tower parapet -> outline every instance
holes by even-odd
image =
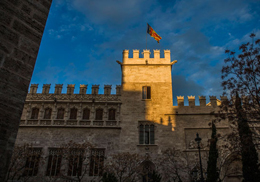
[[[92,94],[94,95],[98,95],[99,87],[99,85],[92,85]]]
[[[199,96],[199,105],[196,106],[195,103],[195,96],[186,96],[188,97],[188,101],[189,105],[188,106],[184,106],[184,96],[177,96],[177,99],[178,107],[196,107],[194,106],[198,107],[202,106],[203,107],[210,106],[214,108],[220,105],[222,102],[227,100],[227,97],[225,96],[220,96],[221,98],[221,100],[219,100],[215,97],[217,96],[209,96],[210,100],[210,101],[207,105],[206,102],[206,97],[204,96]]]
[[[116,85],[116,95],[120,96],[121,94],[121,85]]]
[[[184,106],[184,96],[177,96],[177,100],[178,106]]]
[[[43,84],[42,93],[43,94],[49,94],[49,92],[51,84]]]
[[[30,91],[31,94],[33,94],[37,93],[38,85],[39,84],[31,84]]]
[[[195,96],[188,96],[189,106],[195,106]]]
[[[206,106],[206,97],[204,96],[199,96],[200,107],[201,106]]]
[[[209,95],[210,99],[211,106],[216,107],[217,105],[217,101],[216,96],[210,96]]]
[[[46,94],[65,95],[63,92],[62,94],[63,84],[55,84],[55,88],[54,93],[49,93],[51,85],[52,84],[43,84],[42,91],[42,93],[37,93],[37,89],[39,84],[31,84],[29,94],[45,95]],[[74,93],[75,88],[75,84],[68,84],[67,86],[67,90],[66,95],[78,94],[81,95],[86,95],[88,85],[86,84],[80,84],[79,93]],[[104,95],[108,96],[111,95],[112,87],[112,85],[104,85]],[[99,85],[92,85],[92,93],[90,94],[97,95],[103,95],[101,94],[99,94]],[[116,85],[116,95],[119,96],[121,95],[121,85]],[[90,95],[89,93],[88,95]]]
[[[144,64],[148,65],[159,64],[173,64],[177,62],[178,61],[175,61],[171,62],[170,51],[171,50],[164,50],[164,57],[161,58],[160,55],[160,50],[157,49],[153,50],[154,57],[152,59],[151,54],[151,53],[149,49],[144,49],[142,53],[143,56],[141,58],[140,55],[139,50],[135,49],[133,51],[133,58],[130,58],[129,55],[129,50],[124,50],[123,53],[123,60],[122,64],[140,64],[140,65]]]
[[[89,85],[81,84],[80,85],[80,90],[79,94],[86,94],[87,90],[87,86]]]
[[[104,94],[107,95],[111,95],[111,89],[112,85],[104,85]]]
[[[54,94],[61,94],[63,86],[63,84],[56,84],[55,86],[55,90]]]
[[[68,84],[67,89],[67,94],[73,94],[74,93],[75,85],[76,84]]]

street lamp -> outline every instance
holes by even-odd
[[[200,150],[200,146],[201,138],[200,138],[198,133],[196,134],[197,138],[196,136],[195,140],[198,144],[199,154],[200,166],[201,178],[201,182],[204,182],[203,172],[202,168],[201,157]]]

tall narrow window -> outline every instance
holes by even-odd
[[[30,150],[28,155],[26,159],[25,168],[23,175],[24,176],[36,176],[38,172],[39,164],[42,151],[42,149],[38,148],[34,148]]]
[[[33,108],[32,111],[31,115],[31,119],[38,119],[39,109],[37,108]]]
[[[93,149],[91,150],[90,167],[89,176],[101,176],[103,171],[104,163],[105,150],[103,149]]]
[[[61,164],[62,156],[61,149],[49,149],[48,165],[47,166],[46,176],[58,176],[60,173]]]
[[[150,136],[149,129],[149,125],[145,125],[145,144],[149,144],[150,142]]]
[[[59,108],[57,114],[57,119],[64,119],[64,110],[65,112],[64,108]]]
[[[139,144],[144,144],[144,126],[141,124],[139,127]]]
[[[96,115],[95,119],[98,120],[103,120],[103,109],[96,109]]]
[[[150,144],[154,144],[154,125],[150,125]]]
[[[68,175],[69,176],[81,176],[82,170],[83,158],[84,150],[80,149],[72,149],[69,158]]]
[[[85,120],[89,120],[90,116],[90,109],[86,108],[83,110],[83,119]]]
[[[70,119],[77,119],[77,109],[76,108],[72,108],[70,111]]]
[[[114,109],[109,109],[109,115],[108,120],[115,120],[115,116],[116,110]]]
[[[51,119],[51,117],[52,109],[50,108],[46,108],[45,111],[44,115],[44,119]]]
[[[139,127],[139,144],[154,144],[154,125],[152,124],[153,125],[145,124],[147,125],[140,124]]]
[[[151,99],[151,87],[147,86],[143,86],[145,87],[142,87],[142,99]]]

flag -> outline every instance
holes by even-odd
[[[159,42],[162,38],[155,32],[151,26],[147,23],[147,33],[152,37],[159,43]]]

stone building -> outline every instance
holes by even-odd
[[[99,160],[104,160],[113,154],[120,152],[138,153],[145,156],[149,156],[151,162],[166,149],[173,147],[190,155],[198,152],[196,142],[194,140],[198,132],[202,140],[202,153],[208,151],[207,145],[211,134],[211,130],[208,124],[215,118],[213,113],[221,101],[214,96],[210,96],[210,103],[207,104],[204,96],[199,96],[199,105],[195,105],[195,96],[188,96],[188,106],[184,106],[184,96],[177,96],[178,105],[173,107],[172,88],[172,67],[178,61],[171,61],[170,50],[164,50],[164,57],[160,58],[160,50],[154,50],[152,59],[149,50],[143,50],[141,58],[139,55],[139,50],[133,50],[133,58],[129,58],[129,51],[124,49],[122,62],[117,61],[122,71],[122,84],[116,86],[116,94],[111,94],[112,85],[104,85],[104,94],[99,94],[99,85],[92,85],[92,94],[86,94],[89,85],[80,85],[80,89],[79,93],[74,93],[75,85],[69,84],[67,87],[67,93],[62,93],[63,84],[56,84],[54,93],[49,93],[51,84],[43,84],[42,93],[37,93],[38,84],[32,84],[25,103],[18,134],[16,144],[31,143],[35,149],[40,149],[45,156],[52,155],[53,151],[62,144],[72,140],[79,143],[88,141],[95,145],[95,155],[99,156]],[[219,134],[227,133],[229,129],[226,122],[221,122],[217,126]],[[38,168],[36,175],[45,175],[48,168],[48,162]],[[88,176],[100,175],[98,170],[94,172],[89,172]],[[220,100],[227,99],[223,96]]]

